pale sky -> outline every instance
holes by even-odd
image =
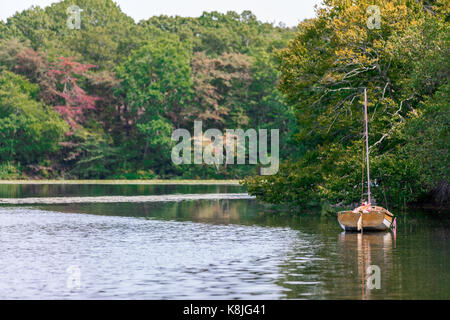
[[[224,13],[228,11],[235,11],[239,13],[245,10],[251,10],[257,17],[260,21],[277,23],[282,22],[289,26],[294,26],[304,19],[314,17],[314,4],[320,4],[321,0],[189,0],[113,0],[121,7],[122,11],[136,20],[146,19],[152,16],[162,14],[171,16],[176,15],[187,17],[197,17],[201,15],[203,11],[216,11]],[[43,7],[47,6],[52,3],[59,2],[58,0],[0,0],[0,19],[4,21],[16,12],[27,9],[33,5]]]

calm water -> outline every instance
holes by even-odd
[[[335,217],[323,216],[277,214],[269,212],[252,200],[219,200],[149,203],[90,204],[0,207],[0,298],[51,299],[55,298],[72,299],[84,298],[89,299],[450,299],[450,249],[448,243],[450,232],[449,219],[431,218],[425,214],[408,212],[398,219],[397,233],[343,234]],[[126,195],[136,195],[190,193],[243,192],[239,187],[220,186],[33,186],[0,186],[0,197]],[[380,266],[380,289],[369,290],[365,284],[365,269],[370,265]]]
[[[152,195],[177,194],[194,194],[217,193],[238,193],[245,191],[240,185],[127,185],[119,185],[107,184],[103,185],[95,184],[68,184],[24,185],[14,185],[0,184],[0,198],[14,198],[37,197],[71,197],[94,196],[129,196]]]

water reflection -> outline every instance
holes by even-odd
[[[355,233],[348,233],[342,232],[339,237],[339,241],[342,257],[345,262],[345,268],[350,270],[361,279],[360,283],[361,293],[361,300],[370,299],[373,291],[382,289],[380,288],[373,288],[367,283],[368,279],[373,273],[368,272],[368,268],[375,265],[375,269],[380,268],[380,283],[388,282],[390,275],[393,275],[392,268],[393,236],[391,232]]]
[[[63,212],[74,213],[80,213],[113,216],[123,216],[150,219],[154,219],[184,221],[191,221],[203,223],[222,224],[242,224],[247,225],[251,224],[266,225],[263,219],[258,222],[258,217],[264,217],[263,207],[256,202],[251,200],[205,200],[203,201],[165,202],[145,203],[104,203],[82,204],[60,205],[43,205],[37,206],[41,209]]]
[[[252,200],[219,200],[215,201],[189,201],[177,203],[139,204],[100,204],[64,206],[45,206],[40,208],[62,212],[86,213],[100,215],[136,217],[143,219],[155,219],[163,221],[193,222],[212,225],[224,225],[236,228],[235,243],[246,243],[246,231],[240,226],[258,226],[275,230],[292,230],[281,244],[283,254],[277,257],[277,261],[267,258],[271,266],[268,271],[272,279],[281,291],[279,298],[298,299],[396,299],[417,298],[424,299],[449,297],[450,280],[449,282],[450,253],[445,234],[449,233],[448,220],[434,220],[420,214],[410,213],[410,217],[400,219],[396,241],[391,233],[353,233],[341,234],[341,230],[334,216],[284,214],[279,212],[268,212],[263,206]],[[366,285],[368,265],[380,266],[381,276],[381,288],[368,290]],[[261,235],[261,246],[266,247],[273,244],[270,239]]]
[[[278,299],[283,297],[283,289],[273,280],[278,277],[278,267],[297,232],[286,228],[198,223],[187,221],[172,221],[86,214],[74,214],[15,207],[17,208],[0,208],[0,257],[0,267],[2,271],[0,278],[0,298],[52,298],[161,299]],[[66,269],[74,264],[82,272],[81,289],[73,291],[66,288]]]
[[[38,197],[77,197],[100,196],[129,196],[152,195],[178,194],[209,193],[239,193],[243,192],[243,188],[238,185],[159,185],[131,184],[123,185],[107,184],[103,185],[99,184],[28,184],[0,184],[0,198],[15,198]]]
[[[163,203],[139,203],[48,205],[27,208],[21,207],[0,207],[0,267],[3,273],[0,279],[0,297],[47,298],[65,297],[71,298],[234,299],[450,299],[450,249],[448,245],[449,225],[447,220],[431,219],[425,215],[411,212],[402,216],[399,221],[396,240],[391,233],[342,233],[335,216],[271,212],[253,200],[206,200]],[[69,292],[64,288],[67,264],[77,264],[82,268],[83,286],[79,291]],[[371,265],[380,266],[380,289],[367,289],[367,267]]]

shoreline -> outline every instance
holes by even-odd
[[[97,185],[115,185],[113,184],[121,185],[119,184],[126,185],[234,185],[239,186],[239,180],[172,180],[157,179],[153,180],[0,180],[0,185],[34,185],[57,184],[62,184]]]
[[[91,203],[135,203],[158,202],[173,202],[203,200],[249,200],[255,198],[245,193],[225,193],[227,194],[220,193],[216,194],[212,193],[213,194],[185,194],[181,195],[177,194],[163,195],[135,196],[107,196],[85,197],[57,197],[35,198],[6,198],[0,199],[0,205],[26,205],[49,204],[60,204]]]

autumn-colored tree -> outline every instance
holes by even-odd
[[[78,81],[85,79],[92,79],[99,83],[99,76],[91,75],[87,72],[95,66],[84,64],[75,61],[71,58],[60,57],[58,61],[54,63],[48,61],[48,57],[38,51],[32,49],[14,39],[5,42],[5,47],[0,53],[0,57],[3,57],[4,67],[20,74],[27,76],[29,80],[39,85],[40,89],[38,96],[41,99],[47,104],[52,105],[66,120],[73,127],[82,122],[85,110],[93,110],[95,107],[95,102],[100,98],[89,95],[78,85]]]
[[[301,23],[295,40],[279,53],[282,74],[279,88],[296,111],[299,132],[297,141],[305,151],[301,160],[294,164],[285,166],[276,178],[249,180],[248,185],[253,193],[271,201],[290,201],[304,204],[314,199],[318,202],[323,200],[339,203],[349,203],[361,199],[361,167],[363,103],[362,94],[365,87],[368,92],[369,125],[370,131],[369,141],[373,174],[377,187],[373,188],[375,199],[393,204],[402,204],[417,200],[432,189],[435,182],[421,183],[422,172],[416,163],[402,152],[402,147],[410,141],[405,132],[406,123],[420,116],[425,107],[424,99],[445,83],[449,72],[448,39],[448,5],[443,1],[434,1],[430,9],[429,3],[405,0],[389,1],[367,1],[325,0],[316,18]],[[280,191],[290,185],[294,186],[288,195]]]
[[[55,82],[55,86],[47,89],[55,95],[63,99],[64,104],[54,106],[55,110],[59,112],[73,128],[84,120],[84,111],[95,109],[95,103],[99,98],[88,95],[77,83],[80,76],[87,76],[87,71],[95,66],[91,65],[83,64],[74,61],[69,58],[61,57],[59,62],[51,69],[47,73],[49,77],[53,78]]]
[[[190,108],[185,111],[186,116],[192,121],[196,119],[203,120],[208,123],[223,128],[226,124],[235,123],[239,125],[244,125],[248,124],[248,117],[245,113],[244,109],[247,103],[246,98],[250,81],[250,60],[247,56],[236,53],[231,54],[227,53],[223,54],[216,58],[210,58],[203,52],[197,52],[192,60],[193,80],[195,93],[195,97]]]

